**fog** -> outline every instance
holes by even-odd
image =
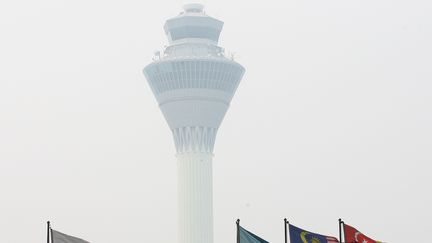
[[[236,241],[235,220],[240,217],[242,226],[271,242],[284,242],[283,218],[302,228],[322,234],[338,236],[338,217],[373,238],[391,243],[425,241],[425,233],[430,231],[431,206],[432,88],[432,5],[429,1],[369,0],[362,1],[340,0],[244,1],[206,0],[206,13],[225,22],[219,45],[234,54],[236,60],[247,69],[216,138],[213,173],[214,190],[215,243]],[[175,148],[171,134],[141,69],[151,62],[154,50],[161,50],[167,42],[163,27],[165,20],[182,12],[180,0],[69,1],[49,0],[34,1],[21,0],[0,2],[0,243],[46,242],[46,221],[50,220],[54,229],[97,243],[140,242],[176,242],[177,219],[176,168]]]

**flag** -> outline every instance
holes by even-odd
[[[264,240],[256,235],[248,231],[240,226],[238,226],[239,234],[239,238],[240,242],[238,243],[269,243],[268,241]]]
[[[344,224],[344,229],[345,243],[381,243],[383,242],[376,241],[366,236],[353,227],[348,225]]]
[[[51,233],[52,241],[54,243],[89,243],[89,242],[76,237],[70,236],[65,234],[51,229]]]
[[[294,226],[293,225],[289,225],[289,229],[290,241],[292,243],[337,243],[339,242],[337,238],[329,236],[322,235],[310,232]]]

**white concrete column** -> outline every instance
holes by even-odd
[[[212,173],[212,153],[208,152],[186,152],[177,154],[178,164],[178,221],[179,243],[213,243],[213,206]]]

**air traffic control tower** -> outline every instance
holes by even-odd
[[[162,53],[157,53],[153,62],[144,68],[144,74],[147,79],[173,135],[177,153],[178,179],[178,221],[179,243],[213,243],[213,203],[212,180],[212,165],[213,149],[217,132],[245,70],[242,66],[230,58],[225,56],[224,49],[218,46],[219,36],[223,26],[222,22],[205,14],[203,4],[186,4],[182,13],[175,17],[167,20],[164,27],[169,43]]]

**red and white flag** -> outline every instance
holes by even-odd
[[[339,240],[337,238],[333,237],[331,237],[327,236],[326,239],[327,239],[327,243],[339,243]]]
[[[384,242],[377,241],[370,238],[366,236],[359,231],[353,227],[346,224],[344,224],[344,229],[345,243],[382,243]]]

